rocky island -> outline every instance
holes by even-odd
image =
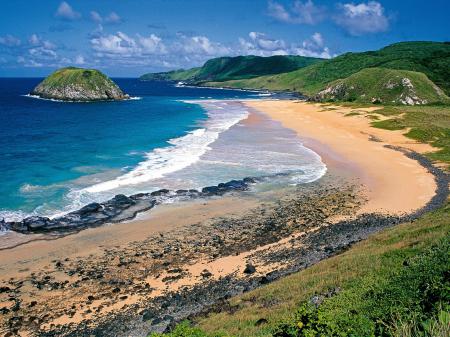
[[[72,67],[68,67],[57,70],[36,86],[30,94],[49,99],[55,99],[67,101],[96,101],[121,100],[129,98],[129,95],[125,94],[112,80],[98,70],[92,69],[87,69]]]

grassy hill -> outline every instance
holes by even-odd
[[[382,68],[414,71],[423,73],[448,95],[450,91],[450,43],[432,42],[404,42],[391,45],[376,51],[371,51],[359,53],[346,53],[335,58],[311,65],[292,72],[255,78],[248,80],[236,80],[218,83],[212,82],[206,85],[219,86],[226,86],[240,88],[265,88],[271,90],[288,90],[300,92],[309,95],[313,95],[323,89],[331,82],[348,77],[365,68],[371,68],[375,67]]]
[[[80,100],[85,101],[104,100],[123,99],[127,97],[115,83],[104,74],[97,70],[72,67],[67,67],[56,70],[45,79],[30,93],[45,98],[49,98],[63,100]]]
[[[320,62],[323,59],[309,57],[297,56],[291,56],[273,56],[269,57],[251,56],[223,57],[215,58],[207,61],[202,67],[194,68],[187,70],[179,70],[161,73],[152,73],[146,74],[140,77],[141,80],[168,80],[196,82],[194,83],[209,81],[224,81],[236,79],[246,79],[271,74],[275,74],[293,71],[306,66]]]
[[[372,103],[406,104],[410,105],[419,104],[427,104],[441,102],[450,102],[449,98],[445,94],[442,90],[431,81],[423,73],[412,71],[381,68],[365,68],[346,78],[334,81],[328,84],[325,89],[319,92],[314,98],[319,101],[350,101]]]

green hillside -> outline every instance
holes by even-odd
[[[67,67],[56,70],[34,88],[31,94],[46,98],[65,100],[79,100],[83,101],[110,100],[124,99],[128,97],[109,77],[97,70],[72,67]]]
[[[450,43],[432,42],[404,42],[391,45],[376,51],[371,51],[359,53],[347,53],[326,61],[314,64],[292,72],[256,78],[248,80],[230,81],[219,83],[206,83],[213,86],[225,86],[241,88],[265,88],[271,90],[290,90],[299,92],[309,95],[313,95],[325,88],[328,83],[339,79],[343,79],[365,68],[375,67],[382,68],[407,70],[421,72],[442,89],[448,95],[450,91]]]
[[[344,79],[334,81],[328,84],[325,89],[319,92],[314,98],[319,101],[350,101],[370,103],[387,103],[415,105],[416,104],[427,104],[446,101],[450,101],[443,91],[431,81],[428,78],[425,74],[413,71],[388,69],[384,68],[366,68]]]
[[[187,70],[179,70],[162,73],[152,73],[146,74],[140,77],[141,80],[168,80],[196,82],[194,83],[209,81],[224,81],[236,79],[246,79],[265,75],[289,72],[320,62],[323,59],[299,56],[273,56],[269,57],[251,56],[239,56],[235,57],[222,57],[209,60],[201,67]]]

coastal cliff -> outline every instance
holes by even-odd
[[[112,80],[98,70],[70,67],[57,70],[41,82],[31,93],[31,95],[36,95],[42,98],[55,99],[67,101],[93,101],[116,100],[121,100],[129,98]]]

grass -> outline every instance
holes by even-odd
[[[97,90],[98,88],[113,87],[118,87],[115,83],[105,75],[99,71],[94,69],[87,69],[72,67],[66,67],[68,68],[63,68],[56,71],[47,77],[42,83],[42,85],[52,88],[63,87],[70,84],[76,84],[81,86],[85,89],[90,90]]]
[[[445,95],[443,91],[434,84],[425,74],[418,72],[403,70],[380,68],[365,68],[350,76],[344,79],[340,79],[327,84],[327,89],[334,89],[330,91],[318,93],[322,101],[343,101],[366,102],[370,103],[375,100],[383,104],[398,104],[405,102],[405,98],[414,98],[414,100],[428,103],[449,102],[449,98]],[[403,80],[408,78],[409,82]]]
[[[391,118],[385,120],[371,122],[374,127],[390,130],[409,130],[404,134],[408,137],[423,143],[427,143],[439,149],[438,151],[427,154],[430,159],[450,164],[450,105],[432,105],[428,106],[387,106],[382,109],[376,110],[377,113]]]
[[[247,80],[240,80],[217,83],[209,83],[210,85],[227,86],[242,88],[254,88],[258,89],[265,88],[271,90],[289,90],[299,92],[310,96],[325,88],[327,84],[340,79],[344,79],[366,68],[372,68],[376,67],[390,69],[406,70],[423,73],[446,93],[450,94],[450,49],[450,44],[438,42],[405,42],[393,44],[379,50],[359,53],[347,53],[326,61],[318,63],[287,73],[263,76]]]
[[[375,327],[385,326],[385,336],[408,336],[400,334],[402,329],[414,330],[427,324],[437,331],[444,329],[441,316],[448,315],[448,308],[439,310],[441,304],[432,302],[433,309],[425,313],[417,299],[422,298],[425,290],[424,284],[431,286],[427,294],[433,295],[433,289],[438,291],[440,297],[449,296],[448,279],[446,288],[440,286],[440,282],[446,282],[442,278],[442,272],[448,273],[448,240],[450,228],[450,202],[440,209],[427,214],[415,222],[402,224],[373,235],[366,240],[356,244],[346,252],[322,261],[311,267],[270,284],[231,299],[231,306],[237,309],[232,313],[214,313],[199,319],[195,323],[196,336],[253,336],[257,337],[272,336],[287,324],[294,327],[295,334],[285,334],[280,336],[303,336],[299,331],[299,313],[305,313],[305,308],[311,296],[339,287],[342,291],[325,301],[319,314],[330,322],[339,323],[341,328],[359,326],[367,328],[368,334],[342,334],[339,336],[372,336]],[[185,323],[176,334],[166,336],[192,336],[181,329],[192,329]],[[257,321],[265,318],[268,322],[258,326]],[[423,284],[415,280],[424,280],[429,281]],[[402,315],[396,318],[397,308]]]
[[[263,57],[250,55],[248,56],[226,57],[221,57],[208,60],[202,67],[194,68],[186,70],[179,70],[170,72],[153,74],[151,73],[142,75],[140,79],[147,80],[155,79],[160,80],[172,80],[197,82],[208,81],[223,81],[239,79],[247,79],[270,74],[275,74],[289,72],[323,61],[319,58],[288,55],[280,55],[268,57]]]

